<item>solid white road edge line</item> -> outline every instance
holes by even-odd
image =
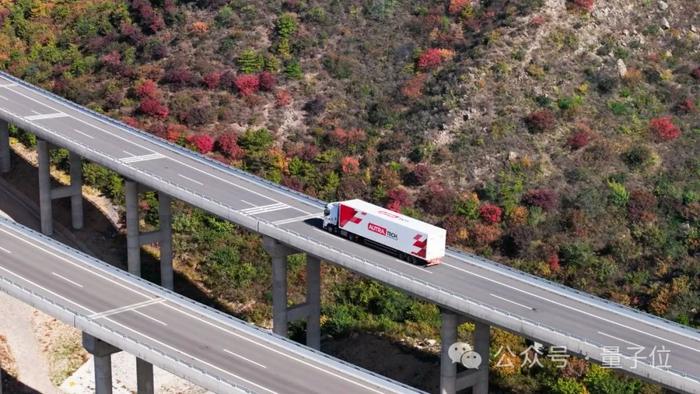
[[[141,292],[137,290],[97,272],[90,269],[95,267],[89,267],[75,262],[58,254],[45,249],[38,245],[38,243],[33,243],[2,228],[0,228],[0,231],[8,235],[25,243],[31,247],[38,249],[42,251],[82,270],[90,273],[107,281],[146,298],[152,298],[152,296]],[[42,244],[46,245],[43,241]]]
[[[611,320],[606,318],[601,317],[594,314],[577,309],[577,308],[553,301],[541,296],[537,295],[507,284],[499,282],[495,280],[482,275],[471,272],[456,266],[450,266],[456,269],[486,280],[531,296],[557,305],[603,321],[655,338],[700,353],[700,349],[696,349],[686,345],[649,333],[643,331]]]
[[[0,250],[6,253],[11,254],[13,253],[9,250],[5,248],[1,247],[0,246]]]
[[[182,309],[173,307],[167,303],[163,303],[162,305],[211,326],[225,332],[240,338],[261,347],[308,366],[321,371],[325,373],[377,393],[383,393],[383,392],[355,381],[343,376],[337,374],[331,371],[326,370],[321,367],[301,359],[297,358],[292,355],[266,345],[261,342],[256,341],[241,334],[220,326],[204,319],[184,311]],[[259,339],[265,341],[265,339],[261,337]]]

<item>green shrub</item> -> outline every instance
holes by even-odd
[[[123,195],[123,179],[119,174],[96,164],[87,162],[83,162],[83,175],[85,183],[99,190],[108,197],[118,202],[122,201]]]
[[[245,74],[253,74],[262,71],[264,64],[264,57],[252,49],[245,49],[237,60],[237,64],[241,72]]]
[[[295,59],[293,59],[287,63],[285,67],[285,73],[289,78],[294,79],[301,79],[301,78],[303,74],[299,61]]]
[[[558,378],[550,388],[550,393],[555,394],[586,394],[586,389],[584,385],[571,378]]]
[[[288,39],[296,32],[298,28],[296,16],[291,13],[283,13],[278,19],[276,23],[276,31],[279,37],[283,38]]]
[[[636,145],[625,152],[622,156],[623,161],[632,169],[643,169],[648,167],[654,162],[653,157],[653,153],[651,149],[643,145]]]
[[[629,200],[630,194],[627,190],[624,185],[613,180],[608,180],[608,186],[610,191],[609,198],[611,203],[617,206],[624,207],[626,206]]]
[[[227,293],[232,289],[245,288],[251,285],[256,277],[256,270],[252,263],[247,261],[242,261],[239,251],[235,248],[231,247],[224,247],[220,249],[214,250],[202,264],[202,269],[206,276],[205,278],[206,284],[215,291]]]
[[[270,132],[264,128],[258,129],[248,129],[238,137],[238,144],[247,151],[256,152],[260,152],[268,149],[272,146],[274,139]]]

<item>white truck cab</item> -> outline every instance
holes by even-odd
[[[324,209],[323,228],[326,230],[330,230],[338,226],[338,208],[339,204],[336,202],[332,203],[328,203]],[[335,227],[329,227],[329,225],[333,226]]]

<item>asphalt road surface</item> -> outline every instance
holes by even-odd
[[[436,288],[459,294],[514,316],[524,318],[609,348],[599,355],[590,355],[593,359],[603,360],[606,356],[610,366],[615,366],[615,357],[628,357],[640,362],[679,372],[700,382],[700,336],[697,331],[682,329],[664,322],[624,313],[573,297],[565,290],[555,290],[516,275],[487,267],[471,257],[449,253],[440,265],[427,268],[409,264],[389,255],[326,233],[320,227],[321,207],[308,200],[233,172],[211,165],[137,133],[101,119],[25,87],[0,78],[0,110],[22,118],[63,140],[81,144],[106,157],[164,180],[178,188],[192,190],[233,211],[243,212],[295,231],[309,238],[334,247],[425,282]],[[135,318],[135,312],[130,312],[119,319]],[[168,305],[156,305],[148,308],[163,309]],[[251,362],[250,371],[258,367]],[[165,317],[155,313],[158,319]]]
[[[126,273],[106,268],[106,264],[91,262],[86,258],[72,253],[58,242],[30,235],[29,230],[0,218],[0,275],[55,301],[78,314],[86,316],[166,354],[175,355],[189,364],[254,392],[265,393],[364,393],[409,392],[409,388],[388,381],[378,386],[376,375],[369,379],[367,372],[330,358],[323,357],[324,363],[308,356],[309,350],[297,345],[280,345],[281,339],[233,319],[229,324],[210,317],[194,305],[187,305],[163,298],[161,289],[154,285],[124,280]]]

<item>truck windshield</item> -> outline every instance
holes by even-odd
[[[324,216],[328,216],[330,214],[330,210],[327,206],[324,210]]]

